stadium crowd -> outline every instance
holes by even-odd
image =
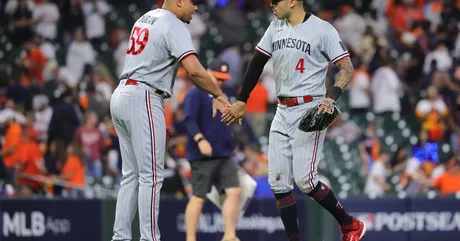
[[[117,137],[110,119],[109,104],[111,94],[118,82],[129,40],[132,19],[123,26],[108,27],[111,13],[129,4],[119,1],[93,0],[0,0],[0,45],[6,46],[0,53],[0,126],[2,139],[0,157],[0,184],[3,196],[27,196],[32,195],[88,197],[88,186],[96,185],[115,190],[121,174],[121,160]],[[355,69],[355,74],[344,98],[339,100],[347,111],[328,131],[327,139],[332,141],[340,137],[348,143],[357,143],[361,167],[360,178],[364,185],[362,193],[375,197],[385,195],[394,184],[413,195],[433,189],[444,195],[460,192],[460,0],[376,0],[360,1],[330,0],[326,1],[309,1],[309,10],[335,26],[351,54]],[[267,1],[241,0],[213,1],[199,1],[201,10],[188,26],[198,52],[208,54],[209,46],[201,41],[206,33],[215,27],[221,36],[220,44],[224,47],[214,56],[228,62],[232,79],[226,82],[225,91],[231,98],[237,94],[252,48],[259,38],[251,39],[245,27],[251,15],[269,21],[273,18]],[[271,61],[266,67],[247,105],[246,125],[233,125],[236,141],[235,160],[253,177],[266,177],[267,171],[266,144],[269,124],[277,103]],[[173,98],[166,100],[166,121],[172,134],[167,146],[168,152],[165,164],[165,180],[162,190],[164,194],[181,198],[190,194],[190,165],[186,159],[186,129],[183,122],[182,100],[192,84],[184,70],[180,69],[177,76]],[[396,114],[402,117],[417,118],[417,137],[410,147],[402,145],[387,150],[379,131],[382,127],[382,118]],[[162,1],[138,1],[129,2],[138,9],[152,8]],[[328,86],[332,85],[336,68],[331,65],[326,82]],[[393,173],[400,177],[396,183],[387,179]],[[355,123],[356,119],[366,119],[366,126]],[[440,150],[448,154],[441,159]],[[106,61],[107,52],[113,64]],[[333,176],[322,176],[325,182]]]

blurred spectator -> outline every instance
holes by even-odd
[[[31,12],[32,6],[27,2],[32,2],[25,0],[20,0],[16,1],[9,1],[6,7],[5,6],[5,11],[9,11],[9,9],[15,9],[12,14],[12,25],[11,29],[12,33],[12,42],[17,46],[22,46],[24,42],[28,41],[32,37],[34,32],[32,28],[33,24],[32,15],[32,10]],[[12,4],[16,4],[18,6],[12,8]]]
[[[402,86],[401,82],[399,78],[393,69],[392,64],[389,59],[384,59],[381,67],[377,69],[372,78],[371,88],[373,95],[373,109],[374,113],[379,114],[392,113],[397,112],[398,114],[401,110],[401,104],[400,99],[403,95],[402,90]]]
[[[129,43],[129,32],[122,32],[120,31],[117,37],[118,41],[119,41],[115,51],[114,50],[113,56],[115,60],[116,64],[116,69],[117,79],[121,74],[123,70],[126,54],[127,49],[128,51]]]
[[[267,91],[268,97],[268,104],[276,104],[277,100],[276,90],[276,86],[273,68],[273,60],[270,58],[264,67],[263,71],[260,78],[260,81],[263,85]]]
[[[439,190],[441,195],[445,195],[454,194],[460,191],[460,161],[457,156],[453,155],[446,161],[445,165],[445,172],[435,179],[432,185],[435,188]]]
[[[389,191],[390,187],[389,183],[386,182],[386,179],[389,173],[386,166],[390,156],[386,153],[382,153],[374,162],[370,170],[369,174],[367,178],[365,187],[364,192],[369,196],[373,198],[378,197],[382,197],[385,193],[385,192]]]
[[[372,165],[376,159],[378,159],[381,154],[380,152],[381,146],[380,141],[376,133],[377,125],[376,123],[369,123],[369,124],[364,133],[361,135],[359,147],[359,151],[361,159],[362,167],[361,173],[366,176],[368,172],[372,167]]]
[[[2,145],[2,149],[0,155],[7,170],[10,182],[14,186],[16,186],[16,168],[18,164],[17,159],[18,153],[19,153],[18,149],[21,144],[22,140],[22,128],[20,124],[15,120],[16,113],[11,109],[7,109],[0,112],[0,121],[2,128],[6,130],[4,137],[4,141]]]
[[[43,37],[46,41],[52,41],[56,38],[57,34],[57,23],[60,17],[60,13],[58,8],[56,4],[48,0],[40,0],[33,9],[33,20],[36,24],[35,28],[35,32]]]
[[[200,43],[201,37],[205,34],[206,30],[206,24],[199,13],[195,13],[192,15],[193,19],[190,23],[186,25],[190,33],[192,38],[193,44],[197,53],[200,53]]]
[[[377,36],[376,36],[372,27],[370,26],[366,26],[362,35],[361,39],[359,40],[359,44],[355,50],[357,55],[361,58],[362,64],[363,66],[367,66],[371,61],[376,51]],[[355,69],[358,68],[360,64],[357,65]]]
[[[66,58],[66,67],[73,76],[79,82],[83,76],[86,65],[93,65],[95,61],[96,55],[92,46],[91,43],[86,40],[82,29],[75,30],[74,39],[69,46]]]
[[[402,173],[404,170],[406,166],[407,160],[407,152],[406,148],[400,145],[399,145],[393,155],[390,162],[392,172],[395,173]]]
[[[386,37],[386,36],[388,29],[388,21],[385,17],[383,13],[378,12],[378,10],[374,8],[373,8],[368,11],[370,12],[365,13],[364,16],[365,21],[371,28],[375,34],[375,36],[381,38]],[[380,2],[384,2],[384,0],[380,0]]]
[[[21,61],[21,66],[25,69],[27,73],[29,78],[34,80],[42,85],[44,82],[44,69],[46,62],[46,58],[41,51],[38,46],[36,46],[33,40],[28,40],[30,41],[25,42],[24,46],[25,54]]]
[[[49,100],[47,96],[45,95],[36,95],[33,100],[34,120],[35,120],[34,125],[34,129],[36,129],[39,133],[39,139],[46,142],[48,138],[48,132],[49,124],[51,120],[53,112],[53,110],[49,105]]]
[[[423,69],[423,74],[427,75],[435,71],[439,71],[443,72],[447,71],[451,68],[453,63],[448,50],[444,42],[440,42],[435,46],[437,47],[426,56]]]
[[[263,84],[259,81],[251,93],[251,95],[247,102],[246,109],[246,117],[255,133],[259,137],[265,135],[267,130],[266,128],[267,124],[266,115],[268,104],[268,93]]]
[[[442,22],[441,13],[443,10],[443,5],[442,1],[438,0],[430,0],[425,3],[425,5],[422,10],[423,10],[424,15],[428,21],[430,21],[432,28],[432,30],[435,30],[441,23]]]
[[[67,147],[66,160],[64,164],[60,175],[56,177],[57,179],[68,182],[71,186],[66,188],[67,193],[68,192],[69,197],[80,198],[84,196],[84,192],[79,189],[84,188],[85,180],[85,170],[83,162],[82,155],[81,151],[78,146],[72,143]]]
[[[354,8],[349,5],[341,5],[341,12],[342,16],[341,16],[334,22],[334,26],[335,26],[345,44],[350,47],[352,52],[358,52],[361,37],[363,34],[366,27],[366,23],[364,18],[355,12]]]
[[[29,129],[22,132],[22,143],[18,147],[18,155],[17,159],[19,167],[19,171],[21,174],[30,175],[36,177],[39,175],[46,174],[47,172],[42,158],[43,154],[39,147],[38,138],[38,131],[31,129]],[[31,180],[27,176],[22,178],[18,178],[18,187],[24,186],[30,189],[33,193],[37,194],[42,191],[43,183],[37,181]]]
[[[77,131],[75,136],[77,145],[81,146],[83,156],[83,160],[85,164],[88,175],[97,179],[101,178],[103,174],[103,167],[101,159],[101,151],[103,147],[103,140],[101,131],[97,128],[98,121],[98,117],[96,113],[92,112],[86,112],[84,126],[81,126]]]
[[[44,39],[39,35],[35,35],[33,38],[33,42],[36,47],[39,48],[42,53],[48,62],[53,61],[55,61],[56,57],[56,51],[54,45],[52,44],[48,41],[44,41]]]
[[[355,70],[354,75],[351,82],[349,86],[350,93],[349,104],[351,110],[351,115],[362,114],[360,115],[366,114],[371,106],[371,102],[370,95],[371,97],[370,86],[370,76],[367,71],[365,65],[361,61],[357,61],[359,62],[355,65]]]
[[[419,119],[422,123],[422,129],[428,133],[428,137],[430,141],[437,141],[441,140],[444,136],[444,132],[446,127],[445,122],[446,118],[448,114],[448,110],[446,105],[444,101],[438,96],[438,91],[436,87],[430,86],[427,91],[427,98],[419,101],[416,107],[416,114]]]
[[[85,27],[85,18],[82,6],[83,0],[68,0],[60,4],[61,10],[61,15],[66,17],[61,18],[61,25],[64,30],[63,37],[64,42],[66,46],[70,44],[72,37],[74,33],[77,29]]]
[[[338,116],[336,119],[328,128],[327,138],[331,140],[334,140],[338,138],[342,138],[344,139],[344,143],[349,144],[353,143],[355,141],[360,137],[361,133],[361,129],[354,121],[350,120],[344,120],[342,116]]]
[[[79,125],[82,114],[79,108],[73,101],[73,97],[71,91],[66,91],[60,96],[58,104],[54,105],[52,117],[49,125],[48,136],[48,142],[55,141],[62,141],[64,144],[66,146],[72,142],[75,136],[75,133]]]
[[[389,16],[391,24],[399,35],[410,29],[414,22],[423,20],[424,16],[420,6],[417,6],[416,0],[402,0],[402,4],[396,5],[396,0],[389,0],[392,2],[387,12]]]
[[[91,42],[96,51],[100,51],[100,48],[104,40],[106,33],[105,16],[110,12],[111,8],[105,0],[84,0],[83,7],[83,11],[85,15],[85,24],[86,36]]]
[[[423,73],[423,67],[422,63],[423,63],[425,59],[425,55],[415,34],[411,32],[406,32],[402,34],[401,40],[403,45],[401,51],[400,65],[405,71],[404,82],[410,87],[414,88],[420,86],[419,80]]]
[[[238,44],[243,42],[248,38],[248,34],[245,30],[247,23],[246,17],[245,17],[243,12],[238,9],[238,0],[231,0],[224,6],[216,9],[216,14],[220,17],[216,19],[216,26],[223,40],[221,44],[225,46]],[[238,75],[234,75],[234,72],[231,72],[232,76],[239,79],[240,72]],[[227,62],[231,62],[231,60],[227,59],[221,59]],[[229,63],[231,67],[229,68],[232,69],[233,65]]]
[[[241,55],[241,50],[239,45],[235,43],[228,47],[223,52],[218,55],[218,58],[223,61],[228,63],[229,67],[229,72],[231,76],[231,79],[225,82],[224,91],[228,96],[236,96],[242,80],[244,64],[243,59]]]

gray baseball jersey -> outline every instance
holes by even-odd
[[[330,24],[313,15],[311,15],[305,22],[294,27],[290,26],[287,20],[273,20],[256,48],[256,50],[272,58],[276,85],[276,92],[277,96],[302,96],[306,95],[323,96],[326,94],[325,80],[329,63],[335,63],[349,55],[335,28]]]
[[[260,42],[255,49],[261,53],[273,58],[273,65],[277,97],[299,97],[307,95],[314,96],[313,101],[290,107],[279,104],[269,133],[269,183],[274,193],[285,193],[293,190],[294,181],[303,192],[308,193],[318,184],[317,170],[319,154],[322,150],[326,130],[318,132],[308,133],[298,130],[298,126],[303,115],[306,110],[315,106],[325,97],[326,92],[325,81],[328,65],[349,56],[348,52],[334,27],[327,22],[311,14],[306,21],[293,27],[288,24],[287,20],[273,20]]]
[[[148,85],[152,87],[166,92],[171,96],[175,78],[180,61],[191,54],[196,54],[190,34],[184,23],[175,16],[172,12],[162,9],[156,9],[148,12],[139,18],[136,22],[131,32],[130,43],[125,59],[125,64],[120,78],[121,80],[130,78]]]
[[[119,138],[122,160],[122,176],[120,188],[117,200],[113,240],[132,240],[131,225],[138,206],[139,208],[140,228],[141,240],[160,241],[160,232],[158,226],[158,221],[160,193],[164,177],[164,160],[166,144],[166,127],[163,98],[154,91],[159,89],[172,96],[172,89],[179,62],[187,56],[195,53],[190,35],[184,24],[171,12],[161,9],[157,9],[148,12],[136,21],[131,32],[129,47],[126,55],[124,68],[120,78],[120,83],[112,95],[110,105],[112,120]]]

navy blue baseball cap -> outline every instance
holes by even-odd
[[[219,59],[215,59],[210,63],[208,68],[216,79],[223,80],[227,80],[231,79],[231,75],[229,73],[229,64]]]

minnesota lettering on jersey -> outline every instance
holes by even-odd
[[[141,17],[137,22],[142,23],[146,23],[151,25],[155,24],[154,23],[158,18],[154,16],[145,15]]]
[[[301,51],[310,55],[310,44],[304,41],[292,38],[284,38],[286,39],[281,39],[276,41],[272,43],[272,46],[273,52],[279,50],[286,48],[293,48]]]

